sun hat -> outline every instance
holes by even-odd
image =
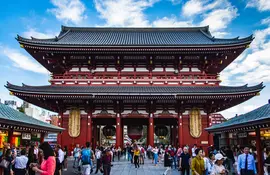
[[[225,158],[222,154],[218,153],[215,155],[215,160],[221,160]]]

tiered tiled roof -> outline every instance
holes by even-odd
[[[208,131],[213,132],[218,131],[222,131],[224,132],[230,130],[241,129],[248,130],[257,126],[258,125],[262,126],[267,127],[267,126],[270,120],[270,100],[269,103],[256,109],[245,114],[234,117],[223,123],[217,125],[213,125],[213,126],[205,129]]]
[[[60,132],[64,130],[64,129],[50,124],[36,119],[32,117],[26,115],[6,105],[0,103],[0,123],[3,125],[8,125],[6,124],[13,125],[20,124],[21,127],[26,127],[41,130],[55,132]]]
[[[29,93],[40,94],[96,94],[100,95],[105,94],[116,95],[120,94],[127,95],[153,94],[154,95],[160,94],[177,95],[212,95],[235,94],[239,94],[246,93],[261,91],[264,87],[262,83],[258,85],[248,87],[247,85],[235,87],[229,86],[168,86],[170,87],[162,86],[64,86],[66,87],[54,85],[44,86],[30,86],[26,85],[20,86],[13,85],[8,83],[6,86],[10,91]]]
[[[213,37],[209,31],[209,27],[207,25],[206,27],[174,28],[102,28],[96,27],[92,28],[70,27],[62,27],[61,33],[57,37],[49,39],[41,39],[33,38],[29,39],[18,36],[17,40],[21,43],[27,43],[37,45],[48,45],[79,46],[106,46],[147,46],[184,46],[193,46],[195,47],[217,45],[230,45],[249,44],[253,39],[252,35],[248,37],[240,39],[239,38],[225,39],[221,39]]]

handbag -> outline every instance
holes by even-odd
[[[8,168],[8,167],[10,163],[10,162],[4,159],[2,159],[2,161],[0,163],[0,167],[4,168]]]

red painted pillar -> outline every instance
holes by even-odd
[[[116,147],[122,146],[121,145],[121,141],[122,143],[121,138],[121,134],[122,136],[121,131],[122,130],[121,119],[119,112],[116,117]]]
[[[183,125],[182,115],[179,115],[178,120],[178,143],[180,147],[181,147],[185,146],[183,144],[183,137],[182,132],[183,134],[183,130],[182,123]]]
[[[45,133],[41,133],[40,141],[41,145],[44,141],[45,135]]]
[[[91,143],[92,141],[92,113],[90,112],[88,112],[87,121],[87,132],[86,137],[87,135],[86,141]]]
[[[59,127],[63,127],[63,123],[64,117],[63,112],[60,112],[59,114],[58,121],[58,125]],[[58,133],[57,138],[57,143],[61,145],[62,147],[62,132],[60,133]],[[70,128],[65,128],[67,131],[68,133],[68,129]]]
[[[214,142],[213,144],[213,133],[212,135],[209,131],[208,136],[208,144],[209,146],[213,146]],[[212,122],[211,117],[208,113],[207,115],[207,119],[208,127],[211,127],[212,125],[212,123],[211,120]]]
[[[13,145],[12,140],[13,136],[13,132],[14,130],[13,129],[9,129],[8,134],[8,144],[9,142],[11,149]]]
[[[261,147],[261,139],[260,132],[260,128],[257,128],[256,131],[256,148],[257,152],[258,164],[258,171],[257,171],[259,175],[263,175],[264,174],[263,163],[264,162],[263,159],[263,155]]]
[[[148,144],[152,146],[153,148],[154,144],[154,122],[153,115],[151,112],[149,119],[149,131],[148,136],[149,134],[148,138],[149,138]]]

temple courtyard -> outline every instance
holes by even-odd
[[[133,163],[132,165],[129,161],[123,159],[119,161],[118,160],[114,160],[116,161],[112,163],[114,165],[113,166],[111,170],[111,175],[163,175],[166,170],[166,169],[164,166],[163,162],[161,162],[156,166],[153,165],[151,161],[152,160],[145,159],[145,163],[144,165],[140,165],[140,168],[135,168]],[[77,174],[72,167],[73,161],[73,160],[71,157],[68,162],[68,171],[63,171],[63,175],[72,175]],[[177,170],[173,169],[171,172],[167,172],[167,175],[177,175],[181,174]],[[95,167],[94,170],[92,174],[95,174],[95,169],[96,171]],[[102,173],[98,172],[97,175],[101,175]]]

